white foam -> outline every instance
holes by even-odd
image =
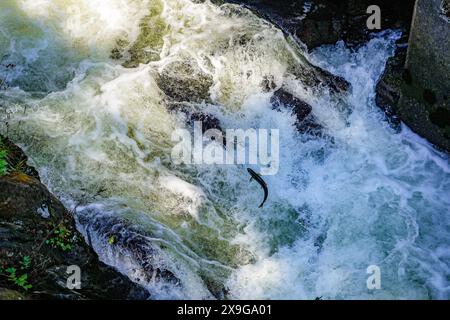
[[[86,203],[98,215],[105,210],[145,229],[150,243],[162,244],[159,262],[171,261],[184,290],[169,286],[173,292],[164,291],[166,284],[148,284],[148,288],[160,298],[210,298],[205,282],[213,279],[217,285],[226,285],[234,298],[264,299],[335,298],[448,298],[449,241],[450,175],[449,159],[405,128],[399,135],[389,128],[374,103],[374,88],[399,33],[386,33],[375,38],[357,52],[349,51],[342,43],[321,48],[306,58],[352,82],[353,92],[343,101],[352,113],[348,116],[330,95],[305,87],[303,81],[290,74],[292,67],[304,63],[303,53],[285,39],[282,32],[244,9],[228,4],[219,7],[208,1],[200,3],[184,0],[164,0],[161,17],[168,26],[159,60],[131,69],[124,68],[108,57],[118,38],[134,41],[139,33],[139,21],[149,10],[146,1],[20,1],[20,8],[9,7],[10,15],[0,17],[0,29],[11,52],[21,52],[27,59],[20,60],[15,74],[9,76],[19,86],[1,92],[9,118],[11,136],[26,147],[46,183],[69,204]],[[170,161],[172,130],[185,125],[177,115],[167,111],[164,94],[157,85],[157,74],[175,60],[190,64],[212,78],[213,84],[209,91],[209,103],[192,103],[188,106],[211,112],[220,120],[223,128],[278,128],[280,132],[280,170],[276,176],[266,178],[269,188],[269,198],[263,209],[258,209],[262,194],[260,187],[250,180],[244,166],[174,166]],[[298,97],[311,105],[315,116],[332,139],[302,136],[295,130],[295,117],[288,111],[273,111],[270,103],[271,93],[262,92],[261,83],[269,75],[279,88],[283,83]],[[104,259],[135,280],[142,276],[135,261],[128,261],[126,252],[109,247],[102,235],[97,235],[96,248]],[[20,73],[31,68],[46,76],[47,88],[53,88],[48,95],[33,97],[24,84],[30,78]],[[382,270],[382,291],[368,292],[366,267],[378,263]],[[16,32],[15,21],[24,22],[24,32]],[[60,74],[72,76],[58,84]]]

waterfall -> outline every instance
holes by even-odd
[[[148,289],[154,299],[212,299],[216,298],[255,299],[352,299],[407,299],[450,298],[450,277],[450,163],[448,158],[403,126],[400,133],[392,129],[374,103],[375,85],[400,36],[398,31],[381,32],[355,52],[340,44],[321,47],[309,53],[273,25],[236,4],[215,4],[208,1],[172,0],[25,0],[0,2],[0,77],[6,86],[0,90],[0,131],[24,148],[46,184],[70,208],[74,208],[79,228],[102,259]],[[193,113],[205,113],[218,120],[222,128],[277,128],[281,137],[278,174],[265,177],[271,195],[262,209],[258,208],[262,195],[258,184],[249,181],[245,165],[174,165],[170,156],[175,143],[170,137],[177,128],[191,129],[188,117]],[[282,88],[309,106],[321,133],[299,132],[295,115],[287,108],[273,108],[274,91]],[[368,290],[366,269],[372,264],[381,267],[381,290]],[[349,90],[337,90],[327,81],[329,72],[348,81]],[[269,89],[261,85],[270,79]]]

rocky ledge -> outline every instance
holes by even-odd
[[[385,69],[376,86],[376,104],[385,112],[387,120],[391,125],[393,127],[398,131],[400,130],[401,119],[399,117],[396,111],[396,107],[399,102],[404,81],[409,76],[405,69],[405,65],[407,54],[407,38],[403,37],[397,41],[397,47],[394,56],[388,59]]]
[[[394,1],[388,0],[344,0],[340,1],[330,0],[287,0],[283,1],[271,0],[230,0],[226,2],[239,3],[245,5],[258,14],[270,20],[288,33],[294,36],[304,43],[309,50],[325,44],[334,44],[342,39],[348,46],[358,46],[364,43],[370,38],[370,34],[381,30],[369,30],[366,25],[368,17],[367,8],[372,5],[377,5],[381,8],[382,29],[405,29],[407,34],[411,21],[415,0]]]
[[[0,136],[0,167],[7,169],[0,173],[0,300],[7,299],[147,299],[148,292],[118,272],[101,262],[95,252],[85,243],[83,238],[76,228],[73,216],[53,194],[41,183],[37,171],[28,165],[26,155],[16,146],[7,139]],[[81,271],[81,289],[69,289],[67,284],[77,284],[70,276],[74,275],[73,271],[68,270],[68,266],[78,266]]]

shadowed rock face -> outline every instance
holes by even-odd
[[[367,41],[372,31],[367,29],[366,22],[369,15],[365,12],[370,5],[377,5],[381,8],[382,18],[382,29],[397,28],[403,28],[407,34],[410,24],[415,0],[394,1],[384,0],[345,0],[341,1],[325,0],[288,0],[284,1],[268,0],[246,0],[236,1],[232,0],[228,2],[245,4],[261,15],[269,19],[289,33],[298,37],[310,49],[326,44],[333,44],[340,40],[344,40],[349,46],[357,46]]]
[[[407,79],[408,75],[405,70],[405,66],[407,50],[406,42],[405,44],[401,39],[398,47],[397,47],[395,55],[393,57],[389,58],[384,71],[376,87],[376,104],[386,113],[386,119],[395,130],[399,131],[400,129],[401,120],[396,112],[396,108],[400,99],[402,87],[405,79]]]
[[[204,133],[209,130],[212,129],[216,129],[220,131],[223,131],[221,127],[219,119],[211,115],[199,112],[196,112],[190,115],[190,123],[192,124],[197,121],[202,122],[202,133]]]
[[[444,15],[448,18],[450,19],[450,1],[448,0],[442,0],[442,7],[441,5],[443,15]]]
[[[97,254],[86,244],[76,229],[73,217],[56,197],[52,195],[39,180],[37,173],[34,169],[26,165],[26,157],[20,149],[7,140],[2,139],[2,148],[9,150],[8,163],[10,168],[17,168],[20,164],[21,172],[11,172],[7,175],[0,177],[0,267],[2,271],[0,278],[0,298],[5,299],[142,299],[148,298],[148,293],[139,286],[133,283],[127,278],[98,260]],[[81,290],[71,290],[67,288],[67,277],[66,270],[69,265],[78,265],[81,269]],[[18,286],[5,275],[5,270],[9,268],[17,268],[17,277],[26,273],[28,283],[32,285],[31,289],[26,290]],[[21,269],[21,262],[25,257],[30,257],[30,267]]]

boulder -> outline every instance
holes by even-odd
[[[112,268],[99,261],[98,255],[84,242],[83,236],[77,231],[73,215],[64,206],[40,181],[36,170],[26,164],[26,156],[19,148],[6,139],[2,139],[3,148],[7,147],[9,173],[0,177],[0,298],[6,299],[148,299],[148,292]],[[81,268],[81,289],[69,289],[67,285],[68,276],[67,268],[73,264]]]
[[[160,282],[166,285],[181,286],[181,281],[165,266],[172,265],[168,261],[163,261],[161,248],[148,239],[155,235],[146,232],[137,225],[131,223],[127,220],[116,216],[107,214],[102,215],[89,210],[80,215],[80,222],[83,226],[89,242],[97,251],[106,253],[104,259],[113,259],[109,262],[113,265],[117,261],[128,261],[127,265],[132,265],[126,272],[130,272],[129,276],[137,282],[142,284]],[[110,256],[105,252],[111,252]]]
[[[195,63],[188,61],[176,61],[164,67],[156,79],[159,88],[163,91],[170,102],[188,102],[199,103],[204,101],[209,102],[210,98],[209,90],[213,83],[212,77],[206,74],[197,67]]]
[[[398,131],[400,130],[401,121],[396,112],[401,93],[402,88],[404,81],[408,76],[405,66],[406,59],[407,47],[405,43],[399,42],[394,56],[388,59],[385,69],[376,86],[376,98],[375,96],[376,103],[385,113],[386,119],[392,127]]]
[[[296,127],[300,133],[308,133],[317,135],[320,134],[322,127],[317,121],[311,113],[313,108],[310,105],[294,96],[290,93],[282,88],[274,92],[271,101],[273,108],[279,110],[283,108],[289,108],[296,117]]]
[[[221,127],[219,119],[209,114],[204,113],[200,112],[195,112],[190,115],[190,123],[193,125],[194,122],[198,121],[202,122],[202,133],[204,133],[208,130],[212,129],[216,129],[220,131],[223,131]]]
[[[258,14],[268,19],[286,32],[296,37],[306,45],[309,50],[325,44],[333,44],[340,40],[345,41],[348,46],[359,46],[368,40],[371,33],[381,30],[368,30],[366,23],[369,16],[366,12],[369,5],[377,5],[381,8],[382,20],[382,30],[397,28],[404,28],[408,30],[411,22],[415,0],[396,1],[384,0],[345,0],[341,1],[325,0],[288,0],[284,1],[270,0],[231,0],[227,2],[239,3],[245,5]]]

